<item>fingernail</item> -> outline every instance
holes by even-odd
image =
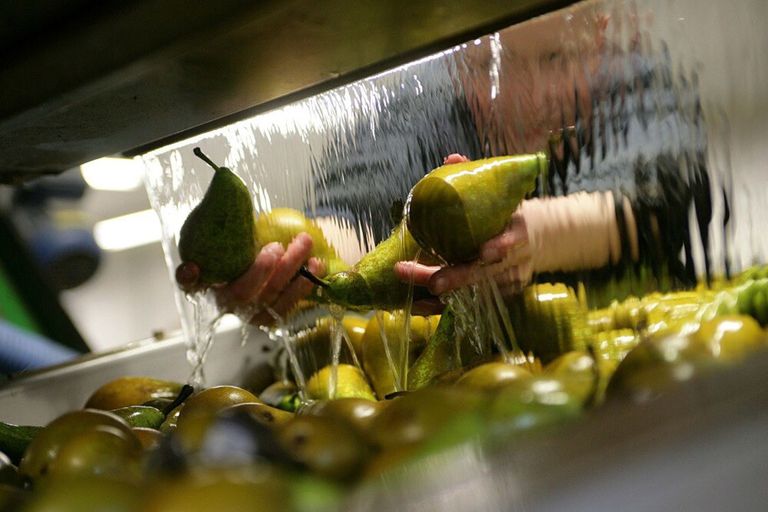
[[[283,246],[278,242],[272,242],[264,247],[263,251],[272,256],[278,258],[284,251]]]
[[[297,239],[298,239],[304,244],[309,246],[310,248],[313,244],[313,240],[310,234],[305,232],[302,232],[297,235]]]

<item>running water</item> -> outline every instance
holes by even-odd
[[[768,115],[761,101],[768,68],[759,50],[768,46],[768,37],[753,13],[766,13],[766,2],[747,0],[736,5],[720,2],[642,0],[630,2],[591,2],[472,41],[418,61],[145,154],[149,197],[161,220],[164,249],[170,277],[179,263],[176,245],[182,222],[204,193],[212,173],[191,154],[198,145],[214,160],[236,171],[251,191],[257,214],[282,205],[296,208],[317,219],[342,256],[351,264],[389,233],[393,225],[389,215],[393,203],[404,200],[413,183],[453,152],[472,158],[546,150],[552,158],[549,173],[540,180],[537,195],[564,195],[579,191],[611,190],[637,203],[640,224],[689,218],[679,247],[660,247],[679,259],[689,278],[737,271],[768,257],[768,239],[751,218],[764,218],[768,206],[763,169],[768,149],[756,140]],[[476,355],[483,358],[498,350],[507,360],[529,359],[516,345],[517,334],[494,282],[484,281],[443,298],[457,313],[457,327]],[[191,306],[179,291],[176,297],[187,337],[194,348],[194,365],[201,365],[218,317],[213,302]],[[287,349],[298,380],[306,377],[291,341],[291,328],[286,322],[270,335]],[[407,382],[409,347],[396,358],[387,357],[400,388]],[[693,202],[677,209],[658,193],[660,180]],[[335,364],[343,351],[336,319],[329,362]],[[583,281],[589,298],[596,282],[578,274],[574,287]],[[624,284],[643,281],[642,276],[627,276]],[[404,339],[411,340],[409,322],[404,322]],[[553,145],[552,133],[569,133]],[[562,276],[538,276],[542,279],[558,279]]]
[[[196,389],[204,388],[206,383],[204,369],[204,364],[213,343],[216,329],[222,317],[210,303],[210,299],[206,294],[198,293],[187,297],[193,308],[195,335],[188,338],[186,357],[192,369],[188,383]]]
[[[386,328],[385,312],[376,310],[374,314],[376,317],[379,328],[379,332],[386,357],[386,361],[393,377],[393,381],[396,393],[404,390],[401,378],[400,366],[395,360],[392,353],[392,343],[398,341],[396,340],[390,342],[390,338]]]
[[[298,357],[296,349],[296,335],[291,333],[290,329],[283,319],[273,311],[271,311],[276,323],[274,327],[265,330],[272,341],[277,345],[282,347],[285,351],[294,381],[296,385],[300,399],[303,403],[307,403],[306,378]]]
[[[332,399],[336,398],[338,383],[338,368],[340,361],[341,350],[345,335],[344,329],[342,323],[344,313],[344,309],[335,305],[331,305],[330,310],[332,320],[331,321],[330,333],[331,369],[329,376],[328,388],[329,392],[329,398]],[[354,354],[354,350],[350,351]]]

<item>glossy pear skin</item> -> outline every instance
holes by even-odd
[[[406,205],[406,217],[409,230],[419,245],[448,263],[458,263],[475,259],[482,244],[503,231],[512,214],[524,197],[534,190],[537,176],[546,168],[547,160],[543,152],[531,155],[505,156],[445,165],[434,170],[419,181],[412,189]]]
[[[226,167],[218,167],[202,200],[190,213],[181,228],[178,246],[180,256],[183,263],[194,263],[200,268],[199,285],[205,287],[214,284],[232,281],[246,271],[254,260],[256,251],[255,246],[253,207],[251,196],[242,180]]]
[[[99,387],[89,398],[84,407],[105,410],[112,410],[125,407],[142,405],[147,402],[158,399],[167,399],[174,400],[181,390],[183,384],[165,380],[142,376],[125,376],[108,382]]]
[[[387,239],[379,243],[373,250],[369,252],[349,270],[329,275],[326,279],[328,286],[321,291],[322,296],[335,303],[351,309],[379,309],[386,310],[401,309],[405,307],[408,299],[410,284],[401,282],[394,272],[394,267],[397,262],[418,260],[425,262],[431,261],[418,257],[423,252],[410,233],[405,223],[401,222]],[[413,287],[414,300],[428,295],[419,287]]]
[[[257,250],[272,242],[279,242],[286,248],[296,236],[303,232],[309,234],[313,241],[311,255],[323,261],[326,267],[326,272],[330,274],[345,270],[348,266],[340,259],[336,250],[326,239],[322,231],[316,223],[309,219],[300,211],[289,208],[275,208],[267,212],[263,212],[256,217],[255,223],[256,245]]]

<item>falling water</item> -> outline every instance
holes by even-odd
[[[335,305],[331,305],[330,310],[332,319],[330,328],[331,360],[331,370],[329,376],[328,388],[329,392],[329,398],[333,399],[336,398],[338,382],[338,368],[340,361],[342,343],[345,337],[344,329],[342,323],[344,313],[344,309]],[[354,350],[351,350],[351,351],[354,356]]]
[[[192,368],[188,383],[195,388],[200,388],[205,386],[204,364],[213,343],[216,328],[223,315],[219,314],[210,304],[207,295],[199,294],[191,295],[187,298],[193,306],[194,316],[195,336],[188,338],[186,357]],[[214,317],[210,316],[210,312],[214,312]]]
[[[201,199],[212,174],[191,154],[196,145],[241,176],[251,192],[257,213],[288,205],[316,219],[344,259],[351,264],[389,233],[393,224],[389,214],[393,203],[403,200],[414,183],[450,153],[462,153],[471,158],[546,150],[552,160],[547,176],[540,177],[538,196],[564,196],[579,191],[608,191],[625,196],[636,208],[638,222],[648,233],[659,225],[666,230],[660,253],[647,257],[650,274],[622,275],[618,264],[609,280],[592,272],[538,275],[535,279],[566,282],[575,287],[583,282],[594,306],[601,288],[610,299],[621,293],[642,293],[673,282],[653,274],[661,263],[674,262],[677,284],[738,270],[768,257],[768,238],[750,218],[764,218],[767,200],[763,168],[768,156],[758,137],[768,116],[763,99],[768,68],[759,50],[768,46],[765,35],[750,12],[766,12],[765,2],[747,0],[735,7],[722,2],[642,0],[588,3],[457,46],[439,54],[157,150],[144,156],[150,200],[161,218],[166,259],[171,277],[180,260],[176,249],[179,230],[190,209]],[[458,314],[458,329],[481,359],[495,350],[515,361],[520,356],[515,333],[495,282],[482,282],[444,298]],[[215,306],[209,302],[192,307],[179,292],[176,297],[187,336],[207,347],[214,328]],[[399,387],[407,381],[407,348],[398,361],[387,355]],[[290,327],[286,324],[271,332],[290,352]],[[330,353],[333,363],[342,349],[336,326]],[[303,378],[297,353],[289,357],[298,379]]]
[[[384,311],[375,311],[374,314],[376,317],[378,323],[380,335],[386,358],[387,364],[393,376],[393,380],[396,393],[403,390],[401,377],[400,366],[396,362],[392,354],[392,346],[385,326]]]
[[[281,316],[273,312],[272,313],[276,321],[276,325],[266,331],[270,339],[276,344],[284,349],[290,366],[294,381],[298,390],[299,398],[305,403],[307,399],[306,388],[306,378],[298,358],[296,350],[296,335],[291,333],[290,329]]]

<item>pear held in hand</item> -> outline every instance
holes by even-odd
[[[407,226],[416,242],[424,249],[448,263],[459,263],[477,259],[481,245],[502,232],[512,214],[526,195],[534,190],[537,176],[545,174],[548,158],[542,153],[525,155],[505,156],[444,165],[434,170],[420,180],[411,190],[406,205]]]
[[[206,288],[214,284],[229,282],[244,273],[255,259],[255,244],[253,206],[250,194],[242,180],[226,167],[220,167],[213,163],[198,147],[193,152],[215,170],[215,174],[203,199],[191,212],[181,228],[178,247],[182,262],[180,269],[194,268],[198,276],[196,286]]]

